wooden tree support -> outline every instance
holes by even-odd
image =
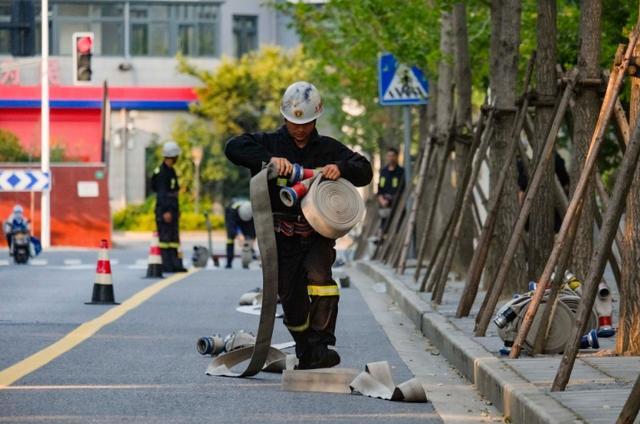
[[[407,191],[405,188],[407,183],[403,183],[401,195],[396,197],[393,204],[391,214],[383,231],[383,237],[379,244],[373,259],[381,260],[385,257],[393,240],[393,235],[397,232],[401,217],[403,216],[406,202],[408,197]]]
[[[447,138],[447,142],[444,148],[443,154],[438,171],[434,193],[427,215],[426,221],[426,225],[419,244],[418,255],[414,277],[414,281],[417,281],[419,277],[424,259],[427,253],[429,237],[431,233],[437,211],[437,208],[446,170],[446,166],[450,155],[453,137],[450,134]]]
[[[434,268],[436,264],[432,263],[427,268],[421,282],[420,287],[420,291],[424,292],[431,272]],[[434,253],[432,257],[432,262],[435,262],[440,257],[440,253],[443,246],[444,237],[439,237]],[[449,231],[453,223],[453,216],[450,214],[442,233]],[[427,289],[430,290],[431,288]]]
[[[637,167],[640,156],[640,119],[635,124],[629,144],[621,163],[614,187],[610,204],[607,208],[601,233],[594,250],[588,275],[583,285],[582,298],[576,314],[576,319],[571,329],[561,362],[554,380],[551,391],[557,391],[564,390],[569,380],[575,361],[578,352],[580,339],[583,334],[594,304],[599,284],[603,275],[608,254],[617,231],[622,214],[625,207],[625,201],[631,187],[631,182]],[[633,34],[637,36],[635,29]]]
[[[442,266],[434,275],[434,289],[432,293],[432,301],[441,304],[447,279],[460,238],[464,219],[464,215],[469,209],[473,199],[473,189],[476,183],[482,163],[485,159],[493,129],[493,123],[494,111],[492,110],[486,120],[486,126],[483,115],[480,116],[478,124],[472,145],[469,154],[468,162],[465,166],[464,174],[457,192],[453,210],[453,229],[446,233],[446,238]]]
[[[640,410],[640,374],[633,386],[629,396],[626,401],[616,421],[616,424],[632,424],[635,420]]]
[[[411,244],[412,237],[414,233],[417,214],[420,202],[422,198],[423,188],[427,168],[427,164],[430,158],[426,154],[426,149],[424,149],[420,162],[416,183],[413,191],[411,208],[408,220],[408,227],[405,235],[399,259],[399,263],[396,270],[400,275],[404,274],[406,266],[407,257]]]
[[[513,166],[517,149],[517,143],[511,143],[507,154],[507,158],[500,172],[496,185],[493,190],[487,210],[488,211],[482,231],[471,261],[467,275],[467,279],[456,314],[457,317],[468,316],[476,297],[485,263],[488,255],[491,240],[493,236],[495,224],[497,220],[501,198],[508,174],[509,167]],[[514,120],[514,130],[511,139],[514,140],[520,136],[528,108],[528,96],[525,96],[523,103]],[[525,78],[524,94],[528,92],[535,61],[535,51],[529,60],[527,71]]]
[[[426,153],[426,149],[421,148],[420,153],[417,159],[414,163],[412,175],[416,176],[407,187],[408,193],[407,202],[405,206],[405,215],[399,231],[394,236],[394,241],[388,257],[385,262],[397,270],[400,260],[406,234],[411,238],[415,224],[415,215],[411,215],[414,211],[413,206],[416,202],[416,189],[417,185],[422,184],[420,180],[424,177],[420,172],[422,168]]]
[[[558,300],[558,295],[562,287],[564,274],[569,264],[573,247],[579,224],[579,220],[574,220],[568,233],[566,249],[561,253],[556,270],[551,282],[551,289],[546,301],[547,306],[543,312],[535,339],[533,354],[541,354],[544,350],[552,327]]]
[[[426,147],[430,140],[427,138],[424,145],[420,149],[420,154],[416,163],[419,169],[418,174],[414,180],[410,182],[410,185],[404,185],[407,189],[407,198],[405,206],[405,217],[402,221],[400,229],[395,235],[389,255],[385,262],[389,264],[398,271],[398,270],[403,253],[406,259],[406,251],[403,251],[404,246],[405,236],[410,240],[406,247],[408,251],[413,233],[415,228],[417,209],[415,209],[420,201],[423,182],[427,164],[429,160]]]
[[[568,209],[566,213],[559,233],[556,238],[552,251],[538,283],[536,290],[522,322],[510,354],[510,358],[517,358],[521,350],[548,284],[551,275],[558,260],[560,252],[566,248],[567,235],[573,221],[576,217],[579,205],[589,183],[589,179],[595,168],[597,154],[604,140],[605,131],[612,114],[616,97],[622,84],[626,68],[628,67],[632,52],[638,38],[638,29],[636,28],[631,35],[629,45],[620,66],[614,66],[592,138],[586,160]],[[607,211],[607,215],[615,208],[611,206]]]
[[[488,301],[485,308],[479,316],[479,320],[475,332],[476,336],[484,336],[500,296],[505,286],[512,262],[519,244],[535,197],[541,185],[549,161],[553,159],[553,155],[556,138],[573,92],[574,84],[578,74],[575,68],[571,74],[572,78],[566,87],[561,99],[554,118],[546,138],[545,143],[532,178],[529,184],[517,219],[500,265],[491,291],[487,293]]]
[[[374,233],[379,226],[380,222],[380,218],[378,212],[377,202],[375,197],[371,197],[366,204],[366,210],[365,219],[361,228],[361,232],[354,241],[352,246],[355,246],[353,256],[355,260],[361,259],[367,250],[369,239]]]
[[[472,200],[471,204],[474,216],[474,222],[475,234],[479,235],[482,229],[482,222],[479,207],[478,207],[476,199],[472,196]]]
[[[602,179],[598,175],[595,180],[596,192],[602,204],[602,210],[605,211],[608,206],[610,202],[610,197],[605,188]],[[620,228],[618,228],[615,241],[618,251],[621,253],[624,245],[624,238],[622,232]]]

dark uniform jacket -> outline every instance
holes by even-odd
[[[175,170],[167,165],[163,162],[159,167],[155,169],[154,173],[151,179],[151,187],[153,191],[157,193],[156,209],[155,210],[157,216],[159,216],[166,212],[172,212],[172,214],[177,215],[179,211],[178,201],[179,185],[177,176]]]
[[[225,148],[225,154],[234,164],[248,168],[253,176],[261,171],[263,163],[268,163],[272,157],[282,157],[287,159],[292,163],[300,164],[305,168],[315,169],[330,164],[336,164],[340,170],[341,176],[356,186],[365,186],[372,180],[372,170],[370,162],[363,156],[351,150],[338,141],[330,137],[320,135],[314,130],[307,145],[303,149],[297,146],[284,125],[275,132],[251,133],[244,134],[233,138],[228,141]],[[284,206],[279,198],[277,184],[286,186],[286,181],[281,178],[271,188],[271,201],[273,211],[299,215],[301,213],[299,205],[289,208]]]
[[[404,179],[404,170],[401,166],[396,166],[394,170],[390,170],[388,166],[386,166],[380,170],[380,177],[378,185],[378,195],[384,195],[395,196],[402,187]]]

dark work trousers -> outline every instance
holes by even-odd
[[[240,219],[237,210],[227,207],[225,210],[225,224],[227,235],[226,247],[227,265],[229,268],[231,265],[235,255],[234,242],[239,231],[246,240],[255,240],[256,236],[253,219],[247,222]]]
[[[171,223],[165,223],[161,216],[156,216],[156,220],[163,268],[163,271],[168,272],[175,272],[183,268],[183,265],[178,255],[178,250],[180,246],[179,235],[179,219],[175,216]]]
[[[331,267],[336,258],[335,241],[314,233],[307,237],[296,235],[288,237],[276,232],[278,259],[278,291],[284,314],[284,322],[296,342],[296,354],[298,359],[316,346],[325,345],[336,345],[335,330],[338,310],[339,289],[332,277]]]

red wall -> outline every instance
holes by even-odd
[[[108,197],[108,177],[104,164],[64,164],[52,166],[51,219],[51,244],[57,246],[98,247],[101,239],[111,240],[111,221]],[[27,218],[31,221],[33,234],[40,237],[40,192],[35,192],[33,196],[29,193],[0,191],[0,217],[2,221],[6,220],[15,204],[20,204],[24,207]],[[99,189],[99,197],[82,198],[78,196],[77,181],[97,181]],[[3,164],[0,168],[24,168],[24,166],[18,166]],[[31,202],[32,196],[34,201],[33,205],[35,212],[31,217]],[[1,245],[6,244],[3,236],[0,240]],[[97,173],[103,173],[102,178],[98,178]]]
[[[52,146],[64,146],[66,157],[74,161],[85,162],[102,162],[101,151],[101,111],[97,109],[51,109],[50,114],[50,138]],[[1,109],[0,118],[0,128],[8,130],[16,134],[27,151],[39,156],[40,148],[40,109],[27,108],[23,109],[8,109]]]

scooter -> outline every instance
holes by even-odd
[[[16,264],[27,264],[29,259],[31,255],[30,250],[30,244],[31,240],[29,232],[21,229],[13,230],[12,234],[11,253],[13,257]]]

